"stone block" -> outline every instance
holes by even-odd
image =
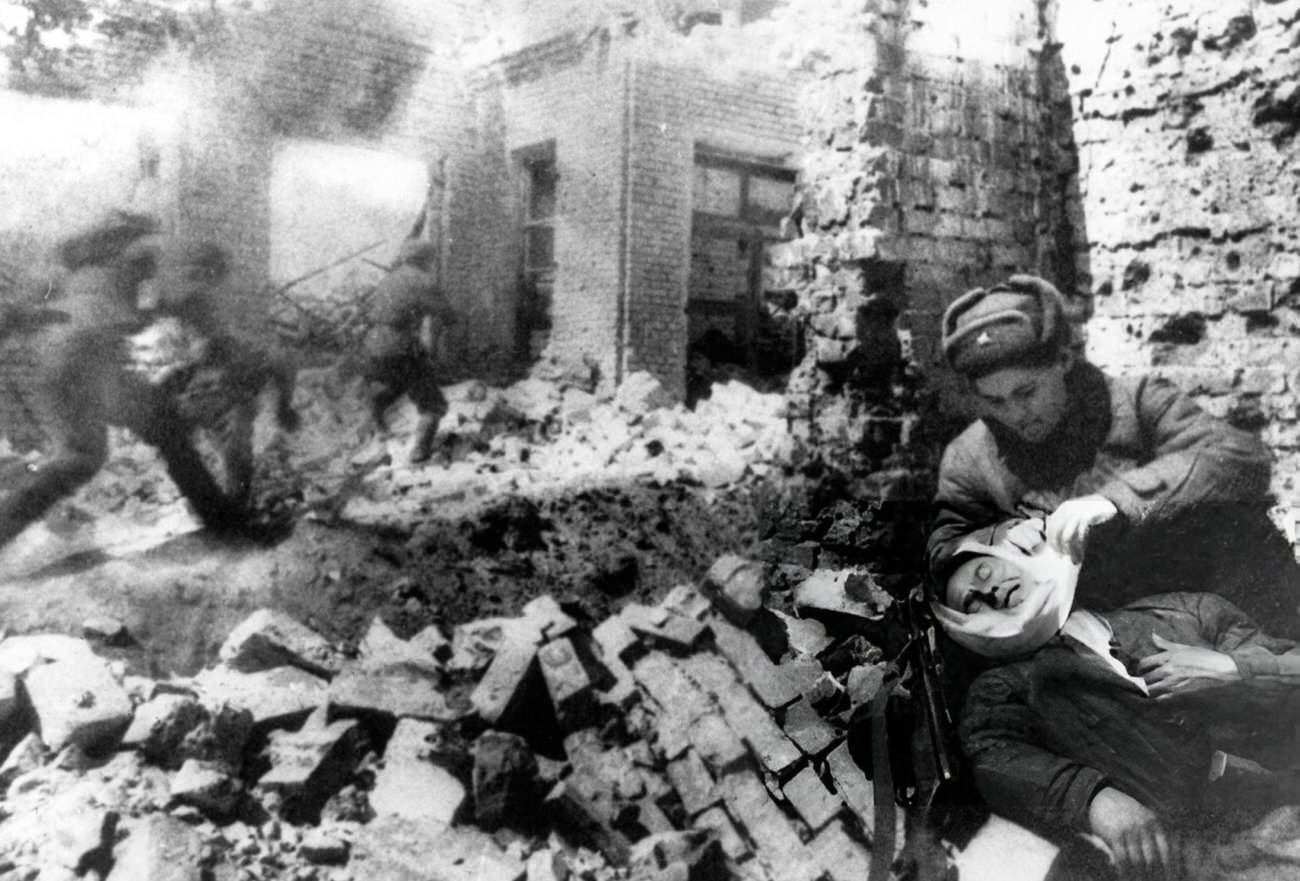
[[[768,707],[777,708],[787,705],[800,697],[800,691],[778,666],[774,664],[751,634],[721,619],[715,615],[709,621],[718,648],[736,670],[743,680]]]
[[[414,821],[398,817],[386,817],[361,826],[354,842],[348,868],[351,877],[400,881],[521,881],[525,871],[524,864],[501,848],[489,835],[471,827],[438,828],[436,824]]]
[[[787,643],[797,657],[815,657],[830,646],[834,640],[828,634],[824,624],[814,619],[794,617],[774,609],[770,612],[785,631]]]
[[[623,619],[617,616],[611,616],[603,621],[593,629],[592,636],[595,643],[599,648],[602,662],[609,664],[609,659],[626,660],[627,656],[639,644],[636,635]]]
[[[472,710],[467,704],[451,701],[441,687],[441,674],[408,667],[401,669],[389,668],[385,673],[370,673],[362,666],[346,668],[330,682],[327,693],[329,702],[342,713],[372,714],[389,718],[409,718],[439,721],[453,721],[465,717]]]
[[[858,818],[869,837],[875,825],[874,792],[871,782],[853,759],[847,741],[838,746],[827,756],[827,768],[840,796]]]
[[[526,865],[526,881],[566,881],[570,876],[569,868],[562,850],[548,847],[536,851],[529,856]]]
[[[510,733],[488,730],[475,739],[472,750],[473,760],[472,782],[476,824],[483,828],[493,829],[510,819],[531,816],[536,810],[538,795],[538,766],[534,754],[522,737]]]
[[[481,719],[490,725],[501,723],[517,716],[529,702],[529,693],[540,676],[537,663],[537,645],[517,635],[501,645],[483,677],[471,694],[471,704]]]
[[[830,748],[837,738],[836,731],[818,715],[816,711],[806,699],[802,698],[786,709],[783,727],[786,733],[805,754],[816,758]]]
[[[709,713],[699,717],[689,727],[687,737],[695,751],[712,770],[718,776],[744,766],[749,758],[749,753],[743,741],[721,716],[715,713]]]
[[[720,797],[714,785],[714,778],[698,753],[693,750],[688,750],[667,764],[665,771],[671,786],[678,796],[688,816],[694,816],[720,802]]]
[[[85,640],[61,634],[29,634],[18,636],[12,636],[0,641],[0,671],[20,676],[34,666],[53,661],[68,661],[95,657],[92,647]]]
[[[219,666],[204,670],[193,679],[193,686],[206,705],[224,703],[247,710],[251,714],[255,728],[284,726],[303,718],[327,700],[329,681],[297,667],[283,666],[247,673]]]
[[[426,721],[405,718],[400,719],[385,749],[382,768],[378,771],[370,797],[370,805],[378,817],[396,816],[415,821],[428,821],[438,825],[451,825],[466,800],[466,788],[454,774],[430,760],[430,739],[436,736],[439,727]]]
[[[838,814],[844,804],[838,796],[827,789],[814,769],[810,766],[806,766],[782,786],[782,790],[786,799],[812,831],[819,830]]]
[[[219,657],[228,666],[242,672],[255,672],[285,665],[298,667],[319,676],[329,678],[342,666],[343,658],[324,638],[288,615],[269,609],[263,609],[254,613],[231,631],[219,651]]]
[[[570,729],[580,727],[590,720],[594,701],[594,683],[576,652],[573,644],[568,638],[558,638],[538,648],[537,654],[539,665],[558,720],[563,728]]]
[[[70,744],[91,752],[114,745],[131,721],[133,708],[129,697],[106,663],[92,654],[33,666],[23,677],[24,686],[37,717],[41,739],[55,753]]]
[[[808,842],[808,847],[817,863],[833,881],[859,881],[869,876],[870,864],[870,849],[866,844],[850,836],[841,822],[831,822]],[[1004,858],[1015,851],[1008,851],[1003,854]]]
[[[250,710],[220,702],[209,708],[188,696],[164,692],[137,707],[132,721],[121,742],[121,746],[137,748],[153,763],[174,770],[189,758],[222,764],[230,773],[238,773],[242,767],[244,749],[253,732],[254,720]]]
[[[203,866],[204,844],[202,835],[191,826],[167,814],[148,813],[130,825],[128,835],[114,850],[114,865],[106,881],[200,881],[204,876]]]
[[[47,750],[36,733],[29,733],[22,738],[9,752],[0,768],[0,794],[18,777],[40,767],[44,762]]]

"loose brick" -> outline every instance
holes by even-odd
[[[730,859],[738,862],[751,855],[752,851],[739,832],[725,808],[718,804],[703,811],[693,821],[694,827],[711,830],[716,834],[726,856]]]
[[[522,611],[525,618],[536,626],[543,640],[555,640],[572,632],[577,626],[577,621],[562,610],[558,602],[548,593],[535,598],[524,605]]]
[[[601,798],[601,786],[591,781],[585,781],[576,774],[555,785],[545,800],[545,809],[560,828],[565,828],[594,845],[607,859],[619,864],[625,863],[630,852],[631,842],[626,835],[613,826],[617,818],[613,804]]]
[[[874,792],[871,782],[853,759],[847,741],[838,746],[828,755],[827,764],[829,772],[841,797],[859,819],[869,839],[875,823],[874,810]]]
[[[694,749],[708,766],[719,776],[743,766],[749,758],[748,750],[740,738],[724,720],[721,715],[711,713],[700,717],[692,723],[688,732],[688,738]]]
[[[771,799],[765,786],[753,772],[743,771],[730,774],[720,781],[729,814],[734,817],[753,846],[757,857],[774,877],[794,881],[813,881],[822,874],[798,833],[782,811]]]
[[[715,615],[707,619],[719,649],[734,667],[740,676],[768,707],[777,708],[787,705],[800,697],[800,691],[778,666],[772,662],[752,635]]]
[[[701,620],[711,607],[711,601],[692,585],[688,584],[680,584],[671,589],[660,604],[663,608],[692,619]]]
[[[764,768],[782,778],[787,777],[803,760],[803,753],[776,723],[768,712],[740,682],[733,682],[729,687],[717,693],[715,697],[732,729],[741,733],[742,737]]]
[[[500,646],[495,657],[471,695],[471,703],[480,717],[489,724],[495,724],[504,718],[512,717],[526,704],[530,681],[538,675],[536,661],[536,646],[523,639],[513,639]]]
[[[323,714],[318,711],[296,732],[273,731],[266,751],[272,767],[256,782],[259,788],[281,792],[287,801],[309,814],[343,785],[360,761],[364,739],[362,730],[356,720],[341,720],[328,724],[323,723]]]
[[[861,881],[869,876],[870,865],[870,850],[867,845],[850,836],[841,822],[832,822],[823,829],[809,842],[808,846],[818,864],[835,881]]]
[[[782,787],[784,795],[791,805],[808,826],[815,831],[827,824],[843,807],[843,803],[839,796],[829,791],[811,766],[806,766]]]
[[[658,609],[630,602],[620,611],[620,616],[636,634],[655,646],[669,650],[681,652],[693,651],[701,642],[708,632],[708,627],[699,621],[662,608]]]
[[[430,739],[437,735],[438,726],[428,722],[411,719],[400,719],[385,749],[382,767],[377,774],[369,802],[377,816],[397,816],[412,820],[429,821],[441,825],[451,824],[466,801],[466,790],[460,780],[448,770],[430,761]]]
[[[371,673],[360,667],[348,667],[329,684],[328,699],[340,711],[376,714],[396,719],[405,717],[438,721],[452,721],[465,717],[470,711],[470,707],[463,705],[453,705],[443,691],[438,676],[410,668],[380,673]]]
[[[327,700],[329,681],[294,666],[283,666],[250,673],[245,673],[219,666],[201,671],[192,682],[207,704],[225,703],[248,710],[252,715],[254,727],[284,726],[304,717],[312,710]]]
[[[91,654],[38,665],[28,670],[23,679],[32,706],[37,716],[42,740],[55,753],[71,743],[90,751],[112,743],[125,731],[131,721],[133,710],[130,698],[103,661]]]
[[[342,658],[324,638],[288,615],[269,609],[263,609],[254,613],[231,631],[219,652],[220,659],[232,668],[245,672],[254,672],[284,665],[296,666],[328,679],[342,666]]]
[[[348,865],[349,874],[357,878],[383,879],[387,881],[424,881],[433,877],[446,881],[521,881],[525,872],[524,864],[504,851],[489,835],[471,827],[451,827],[432,833],[428,824],[397,817],[387,817],[362,825],[353,844],[352,855]]]
[[[573,644],[566,638],[560,638],[541,646],[537,653],[540,668],[558,718],[563,726],[572,727],[588,718],[593,701],[593,683],[585,667],[577,656]]]
[[[787,734],[799,747],[804,753],[815,757],[821,755],[835,742],[836,733],[817,713],[805,698],[801,698],[786,709],[783,728]]]
[[[203,876],[203,836],[187,824],[167,814],[149,813],[132,824],[125,840],[115,850],[113,868],[107,881],[199,881]]]
[[[714,779],[699,754],[692,750],[687,750],[683,755],[668,763],[666,771],[669,780],[681,801],[688,816],[693,816],[720,802],[720,796],[714,784]]]

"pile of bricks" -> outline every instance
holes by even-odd
[[[884,614],[883,604],[853,599],[848,575],[820,572],[794,593],[795,617],[770,609],[763,568],[746,558],[720,557],[701,584],[678,586],[656,606],[631,603],[599,623],[545,595],[535,599],[517,617],[484,619],[458,627],[449,639],[433,627],[402,640],[377,619],[360,643],[344,651],[284,614],[264,609],[230,632],[218,662],[193,677],[156,680],[130,675],[104,656],[131,637],[112,622],[88,622],[86,638],[56,635],[10,637],[0,644],[0,729],[10,733],[0,777],[0,863],[13,879],[97,877],[113,881],[188,878],[256,879],[446,878],[480,881],[631,878],[849,879],[866,877],[874,815],[871,785],[848,751],[848,715],[876,692],[886,672],[878,651],[860,635]]]

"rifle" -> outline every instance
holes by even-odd
[[[950,876],[946,854],[939,840],[939,823],[934,816],[942,795],[955,786],[960,771],[954,726],[943,686],[943,662],[938,651],[938,627],[922,589],[918,585],[897,607],[905,639],[890,665],[897,677],[890,678],[870,706],[873,777],[876,808],[872,866],[868,881],[885,881],[889,876],[895,848],[895,804],[907,810],[906,837],[900,856],[903,875],[919,881],[942,881]]]

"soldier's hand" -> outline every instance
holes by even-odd
[[[1109,849],[1119,875],[1123,878],[1131,877],[1173,879],[1181,877],[1181,850],[1177,842],[1166,830],[1155,813],[1134,798],[1112,787],[1105,787],[1096,794],[1089,806],[1089,821],[1092,831],[1103,840]]]
[[[1167,640],[1153,632],[1152,640],[1161,651],[1140,660],[1137,665],[1137,671],[1147,683],[1149,693],[1158,699],[1166,699],[1177,695],[1221,686],[1240,681],[1242,677],[1236,663],[1230,656],[1211,649]]]
[[[1114,503],[1100,495],[1089,495],[1068,500],[1060,505],[1046,520],[1046,540],[1053,549],[1068,556],[1077,563],[1082,561],[1089,535],[1093,528],[1117,517],[1119,512]]]

